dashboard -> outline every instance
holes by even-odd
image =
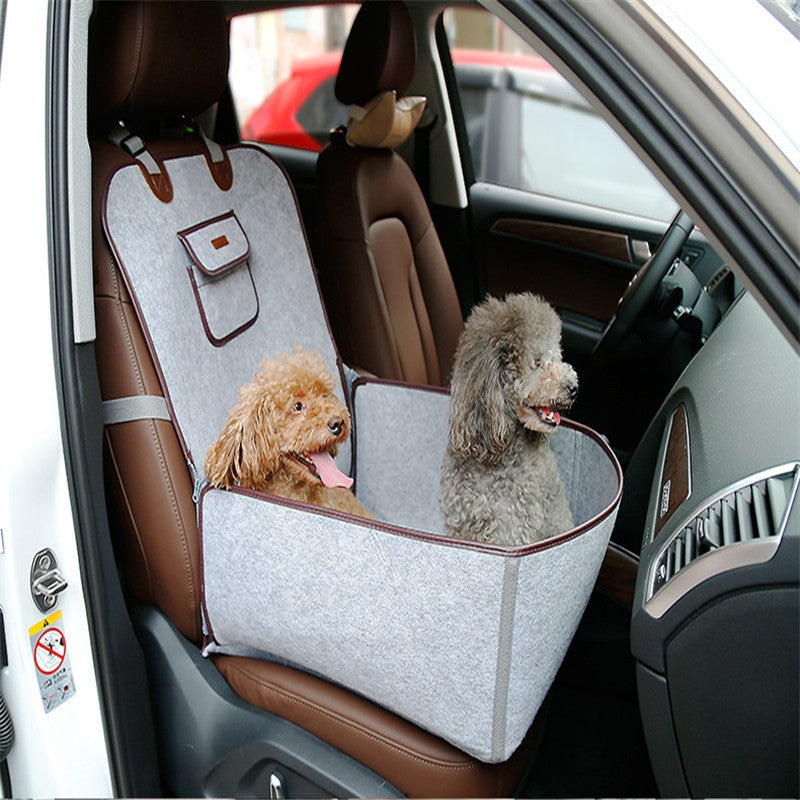
[[[750,294],[743,292],[677,381],[658,417],[663,427],[644,528],[632,619],[631,646],[637,665],[637,681],[643,725],[658,786],[662,796],[798,796],[800,739],[798,734],[800,597],[800,510],[797,498],[800,476],[799,357]]]

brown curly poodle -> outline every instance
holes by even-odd
[[[372,517],[349,490],[353,480],[340,472],[333,459],[350,432],[350,414],[334,394],[334,380],[318,355],[297,346],[294,353],[284,354],[262,361],[252,381],[241,388],[238,399],[219,438],[210,448],[205,459],[205,472],[211,484],[219,489],[236,485],[365,517]]]

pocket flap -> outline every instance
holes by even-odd
[[[196,266],[203,274],[212,277],[218,276],[247,260],[250,255],[250,246],[246,235],[234,212],[227,213],[185,229],[177,234],[185,246],[189,255]]]

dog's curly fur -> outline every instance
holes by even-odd
[[[457,349],[451,383],[451,403],[449,441],[443,466],[441,504],[448,532],[456,537],[513,546],[534,543],[574,527],[562,479],[547,436],[556,429],[558,416],[548,413],[569,408],[577,391],[577,377],[572,367],[561,359],[561,325],[557,313],[540,297],[525,293],[500,299],[490,298],[474,309],[467,321]]]
[[[210,448],[205,459],[205,472],[211,484],[219,489],[236,485],[366,517],[372,516],[348,489],[326,487],[310,463],[310,454],[325,450],[333,457],[350,433],[350,414],[334,394],[334,380],[319,356],[298,346],[294,352],[263,360],[253,379],[241,388],[238,399],[219,438]]]

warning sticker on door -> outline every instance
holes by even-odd
[[[52,614],[29,629],[29,634],[37,680],[46,714],[56,708],[75,694],[75,687],[68,652],[61,610]]]

